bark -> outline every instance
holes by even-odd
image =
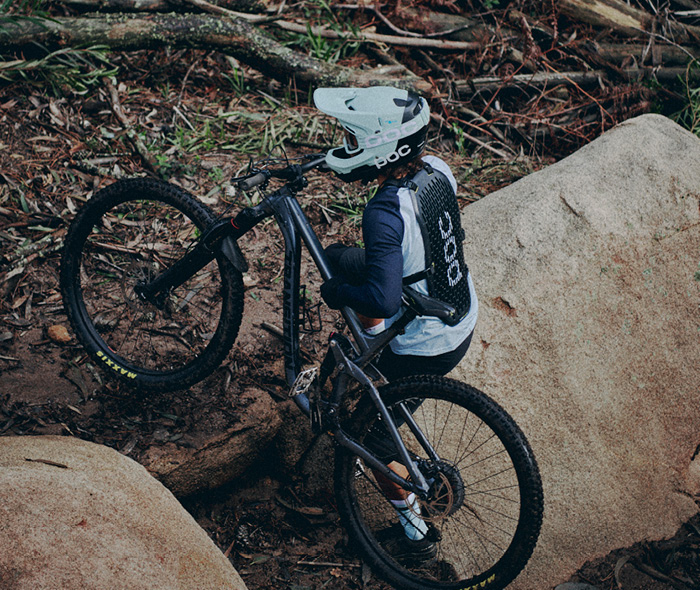
[[[658,21],[655,16],[630,6],[621,0],[558,0],[557,7],[560,13],[572,19],[590,24],[598,28],[611,29],[617,33],[631,37],[639,37],[648,34],[656,34],[670,38],[679,43],[699,42],[700,38],[700,28],[670,21],[662,22]]]
[[[180,0],[61,0],[62,4],[83,10],[98,11],[137,12],[168,12],[188,7],[187,3]],[[232,10],[247,12],[265,12],[270,5],[270,0],[213,0],[213,4]]]
[[[325,62],[296,52],[280,44],[249,23],[241,19],[188,14],[183,15],[159,14],[146,17],[120,14],[98,18],[55,18],[40,22],[24,20],[6,24],[0,31],[0,49],[20,48],[39,43],[50,48],[65,47],[106,46],[115,50],[132,50],[156,48],[166,46],[214,49],[226,52],[254,68],[283,82],[294,79],[299,86],[363,86],[385,84],[412,89],[421,93],[430,93],[431,85],[402,67],[385,66],[367,70],[357,70]]]

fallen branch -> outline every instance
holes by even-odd
[[[272,24],[287,31],[305,34],[309,32],[320,37],[332,39],[341,39],[351,42],[368,42],[411,47],[430,48],[448,51],[475,51],[483,48],[483,44],[475,42],[440,40],[416,37],[404,37],[371,33],[364,33],[360,35],[354,35],[350,33],[341,33],[331,29],[316,26],[310,27],[286,21],[277,20]]]
[[[513,156],[508,154],[469,134],[461,129],[461,133],[464,138],[480,147],[489,151],[495,155],[505,160],[511,160]],[[452,129],[452,126],[440,115],[435,113],[431,113],[431,118],[448,129]]]
[[[138,15],[124,15],[108,18],[81,18],[59,17],[40,21],[36,19],[7,23],[0,30],[0,48],[21,48],[39,43],[47,47],[86,46],[103,45],[115,50],[134,50],[167,46],[176,47],[214,49],[227,52],[257,70],[286,84],[292,79],[299,86],[351,86],[390,85],[414,90],[420,93],[430,93],[433,85],[411,73],[405,67],[383,66],[367,70],[355,69],[325,62],[297,52],[279,43],[243,19],[190,14],[157,14],[146,18]]]
[[[610,62],[621,63],[626,60],[633,60],[640,64],[647,63],[645,57],[651,57],[649,61],[653,66],[662,65],[684,65],[693,59],[700,59],[700,48],[691,46],[680,46],[656,44],[647,52],[648,45],[639,43],[635,44],[625,44],[603,43],[596,46],[594,50],[597,55]]]
[[[581,21],[603,29],[611,29],[617,33],[631,37],[637,37],[658,32],[654,30],[660,25],[677,42],[683,43],[700,41],[700,28],[668,20],[662,21],[655,16],[644,11],[630,6],[621,0],[559,0],[557,7],[560,12],[572,19]]]
[[[269,21],[270,17],[264,16],[252,15],[231,10],[211,3],[206,0],[180,0],[186,4],[193,6],[205,12],[212,14],[224,16],[231,18],[240,18],[252,23],[256,23]]]
[[[461,97],[468,97],[479,91],[486,91],[493,92],[509,87],[532,88],[539,89],[560,86],[576,86],[585,87],[606,86],[607,73],[601,70],[594,71],[566,72],[542,72],[534,74],[518,74],[505,78],[498,76],[488,76],[476,78],[469,81],[455,81],[455,87]],[[630,68],[621,70],[627,83],[631,83],[645,80],[674,81],[686,74],[687,68],[681,67],[671,67],[667,68]],[[692,81],[697,80],[700,74],[694,70],[690,71]]]
[[[61,0],[61,3],[76,8],[94,11],[141,12],[170,12],[177,8],[177,4],[184,4],[183,0],[130,0]],[[263,0],[216,0],[217,5],[225,8],[248,12],[264,12],[270,3]]]

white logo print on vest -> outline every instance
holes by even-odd
[[[453,233],[453,226],[451,218],[447,211],[443,211],[443,216],[438,221],[439,227],[443,241],[443,252],[445,261],[447,264],[447,278],[450,287],[454,287],[460,280],[463,277],[457,257],[457,246],[456,239]],[[448,228],[444,229],[443,221],[446,217]]]

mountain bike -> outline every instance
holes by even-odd
[[[334,481],[339,514],[356,548],[378,575],[402,590],[504,588],[521,572],[533,552],[542,523],[543,497],[538,467],[524,434],[502,407],[474,387],[445,377],[414,376],[388,383],[372,364],[387,344],[420,314],[448,319],[455,309],[405,286],[403,294],[403,315],[385,331],[373,337],[364,332],[356,314],[349,307],[340,311],[349,330],[330,335],[327,354],[318,367],[302,368],[299,345],[301,248],[304,244],[325,281],[333,276],[321,244],[295,196],[307,186],[305,175],[313,169],[324,170],[324,155],[305,156],[294,163],[257,165],[237,181],[242,189],[266,188],[273,177],[285,183],[254,205],[244,208],[234,216],[218,216],[190,194],[171,184],[148,178],[122,179],[96,193],[79,211],[68,231],[61,267],[61,288],[70,324],[90,356],[111,375],[141,392],[186,388],[211,374],[223,361],[235,341],[243,313],[243,274],[248,266],[237,242],[264,220],[273,217],[282,233],[285,251],[283,305],[285,376],[293,398],[316,432],[328,432],[336,442]],[[387,480],[418,499],[409,509],[424,523],[431,554],[420,558],[396,554],[390,542],[401,520],[385,492]]]

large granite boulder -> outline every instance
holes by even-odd
[[[542,471],[545,497],[545,517],[541,538],[529,565],[513,585],[512,589],[545,589],[564,581],[586,561],[646,539],[658,539],[673,535],[681,524],[698,510],[696,503],[700,498],[700,466],[695,458],[700,441],[700,140],[661,115],[645,115],[620,125],[571,156],[467,207],[462,216],[467,235],[466,254],[480,298],[480,316],[472,347],[453,375],[489,393],[511,413],[529,438]]]
[[[140,465],[109,448],[72,438],[71,437],[0,437],[0,588],[11,590],[155,590],[245,590],[245,585],[231,564],[175,498]]]

